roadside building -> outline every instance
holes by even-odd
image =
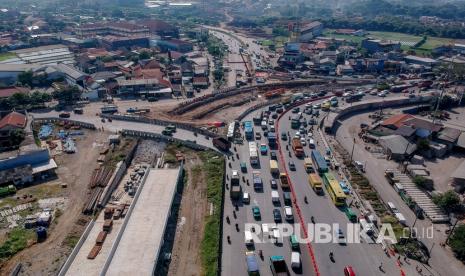
[[[171,89],[169,81],[152,78],[154,79],[133,79],[131,80],[117,79],[118,89],[118,94],[129,94],[138,96],[143,95],[151,95],[157,97],[167,97],[171,96]]]
[[[454,186],[456,191],[461,192],[463,192],[465,189],[465,160],[464,160],[451,175],[451,182],[452,186]]]
[[[417,148],[416,144],[413,144],[403,137],[399,135],[390,135],[384,136],[379,138],[379,143],[386,153],[389,158],[398,161],[405,160],[409,156],[415,152]]]
[[[23,49],[13,51],[17,56],[21,63],[30,64],[51,65],[60,63],[71,64],[75,63],[74,54],[70,51],[69,47],[61,44],[54,45],[50,45]]]
[[[189,52],[193,50],[193,44],[189,42],[177,39],[171,39],[167,40],[152,40],[152,43],[159,47],[163,51],[175,51],[183,53]]]
[[[396,51],[400,50],[400,43],[398,42],[389,41],[376,39],[366,39],[362,41],[361,47],[365,49],[370,53],[385,52]]]
[[[337,65],[336,72],[339,75],[350,75],[354,73],[354,71],[351,65],[349,64],[345,64],[347,65]]]
[[[149,46],[149,39],[148,37],[140,36],[128,36],[130,37],[120,36],[108,35],[106,36],[100,37],[99,40],[103,47],[104,47],[109,50],[116,50],[121,48],[128,49],[132,47],[137,47],[148,48]]]
[[[450,150],[455,146],[458,139],[462,132],[459,130],[454,128],[446,127],[441,131],[439,132],[437,138],[438,142],[439,142],[446,145],[448,150]]]
[[[20,74],[28,71],[32,71],[36,69],[41,66],[34,64],[1,64],[0,62],[0,82],[2,82],[6,84],[6,85],[13,84],[17,81],[18,75],[21,75]]]
[[[6,98],[10,97],[15,94],[21,94],[25,95],[29,93],[30,91],[30,89],[26,87],[10,86],[8,87],[4,87],[0,88],[0,99],[2,98]]]
[[[193,80],[193,87],[196,88],[201,88],[203,89],[208,88],[209,84],[208,79],[207,77],[194,77]]]
[[[287,43],[284,47],[284,51],[283,55],[279,58],[278,63],[279,63],[283,66],[291,67],[295,67],[298,64],[304,61],[304,57],[301,52],[300,49],[300,43]]]
[[[395,130],[402,126],[404,121],[415,117],[409,114],[399,114],[390,117],[387,119],[381,122],[381,125],[388,128]]]
[[[157,35],[163,38],[178,38],[179,36],[179,29],[175,26],[164,21],[155,19],[145,19],[147,20],[143,20],[137,21],[137,24],[140,25],[144,26],[148,28],[150,33],[153,34]]]
[[[81,38],[107,35],[122,36],[130,37],[133,36],[137,36],[148,37],[150,33],[149,28],[143,25],[135,24],[128,22],[121,21],[117,22],[101,23],[85,24],[81,25],[74,29],[76,33]]]
[[[410,55],[408,55],[404,57],[405,62],[409,64],[415,64],[430,67],[432,67],[438,63],[438,61],[437,60],[425,57],[421,57]]]
[[[26,126],[27,122],[27,118],[24,114],[13,111],[8,114],[2,118],[1,117],[0,124],[0,148],[13,146],[14,140],[13,142],[11,138],[13,133],[18,130],[23,130]]]
[[[299,37],[299,41],[302,42],[307,42],[311,40],[316,37],[321,35],[323,31],[323,25],[321,22],[317,21],[313,21],[304,25],[300,28]]]
[[[34,144],[30,144],[22,147],[18,150],[6,152],[0,154],[0,184],[12,183],[15,185],[21,185],[32,182],[36,179],[53,174],[57,166],[54,160],[50,157],[49,150],[45,148],[39,148]]]

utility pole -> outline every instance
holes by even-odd
[[[356,141],[355,137],[353,140],[353,144],[351,152],[350,162],[354,161],[353,160],[353,155]]]
[[[457,224],[459,220],[457,219],[453,213],[450,214],[451,218],[451,222],[455,220],[455,222],[454,222],[451,230],[448,235],[444,244],[447,245],[448,242],[450,237],[454,231]]]

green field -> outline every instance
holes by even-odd
[[[4,53],[0,53],[0,61],[3,61],[8,59],[15,58],[16,56],[16,54],[10,52],[6,52]]]

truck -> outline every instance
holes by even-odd
[[[216,137],[212,139],[212,142],[215,147],[223,151],[229,151],[229,150],[231,146],[231,142],[226,139],[222,137]]]
[[[247,140],[252,140],[254,135],[253,126],[253,125],[252,121],[245,121],[244,124],[244,129],[245,135]]]
[[[308,157],[304,159],[304,166],[307,173],[312,173],[314,172],[313,165],[311,158],[308,158]]]
[[[240,184],[240,179],[239,174],[237,170],[232,170],[231,179],[231,183],[230,196],[232,199],[236,199],[240,198],[242,191]]]
[[[292,148],[296,157],[302,157],[304,154],[304,152],[300,139],[296,138],[293,138],[292,141]]]
[[[59,114],[59,117],[62,118],[70,118],[70,113],[68,112],[63,112]]]
[[[280,173],[279,177],[281,185],[282,188],[284,189],[289,188],[289,184],[287,174],[285,173]]]
[[[74,108],[73,112],[76,114],[83,114],[84,110],[83,112],[83,108]]]
[[[270,266],[272,273],[273,276],[279,276],[290,275],[287,265],[283,256],[273,255],[274,256],[270,256]]]
[[[312,150],[311,155],[313,163],[315,167],[315,170],[322,174],[328,171],[328,167],[326,161],[320,153],[316,150]]]
[[[7,196],[13,194],[15,194],[17,190],[15,186],[14,185],[10,185],[5,187],[0,187],[0,197]]]
[[[346,97],[345,99],[347,103],[349,103],[361,100],[363,96],[363,94],[359,93],[355,94],[352,94]]]
[[[253,174],[253,186],[255,190],[263,190],[263,185],[262,178],[260,176],[260,172],[258,171],[253,171],[252,176]]]
[[[118,112],[118,109],[116,105],[106,105],[102,107],[101,108],[101,113],[114,113]]]
[[[314,173],[310,173],[308,179],[308,181],[313,190],[318,194],[322,194],[323,192],[322,181],[318,174]]]
[[[275,160],[270,160],[270,171],[272,175],[278,175],[279,173],[278,162]]]

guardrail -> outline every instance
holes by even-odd
[[[185,146],[195,150],[213,150],[222,154],[223,154],[214,148],[201,145],[200,145],[196,143],[172,137],[159,134],[155,133],[140,131],[124,129],[121,132],[123,136],[129,136],[142,138],[147,139],[151,139],[160,141],[169,142],[179,143]]]
[[[64,118],[54,117],[46,117],[44,118],[33,118],[32,124],[33,123],[54,123],[58,122],[73,123],[71,124],[76,125],[89,129],[96,129],[96,126],[93,124]]]
[[[95,219],[92,219],[85,229],[79,240],[73,249],[70,255],[59,271],[58,276],[64,276],[67,272],[81,248],[87,238],[95,223]]]
[[[158,125],[163,126],[174,125],[178,128],[186,130],[193,132],[213,138],[221,136],[209,130],[199,128],[187,123],[183,123],[168,121],[157,119],[152,119],[144,117],[132,115],[126,115],[104,114],[100,114],[101,117],[108,119],[126,121],[138,122],[142,123]]]

